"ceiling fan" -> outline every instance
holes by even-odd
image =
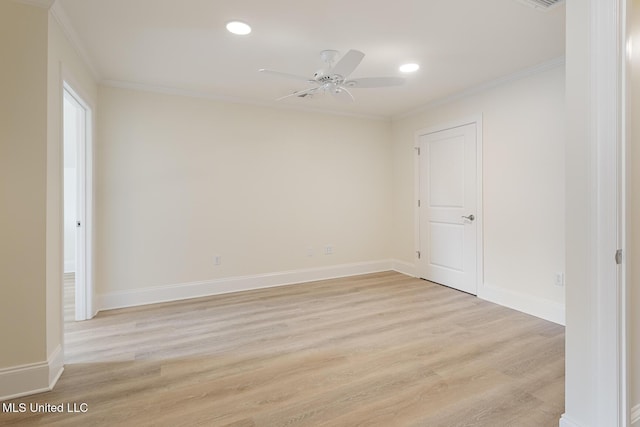
[[[354,101],[354,98],[348,89],[357,88],[376,88],[381,87],[396,86],[404,84],[404,79],[400,77],[373,77],[354,79],[348,79],[351,74],[361,62],[364,57],[364,53],[354,49],[350,50],[334,65],[334,62],[339,52],[332,50],[324,50],[320,53],[320,57],[327,66],[315,72],[312,78],[265,69],[258,70],[263,73],[301,81],[314,85],[313,87],[296,91],[288,95],[278,98],[277,101],[294,96],[301,97],[311,96],[319,92],[328,92],[338,98],[348,101]]]

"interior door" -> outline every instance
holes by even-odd
[[[476,124],[473,123],[419,136],[419,249],[418,270],[422,278],[476,295],[477,291],[477,232],[478,222],[477,201],[477,161]]]

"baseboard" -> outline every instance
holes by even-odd
[[[529,295],[519,293],[485,284],[478,290],[478,297],[485,300],[510,308],[553,322],[561,325],[565,325],[565,309],[564,305],[551,301]]]
[[[60,345],[58,346],[46,361],[13,367],[0,369],[0,401],[2,401],[20,397],[44,392],[51,391],[60,377],[64,369],[63,360],[63,353]]]
[[[104,294],[98,296],[98,310],[105,310],[128,307],[187,299],[250,290],[302,283],[392,270],[393,263],[389,260],[377,261],[339,265],[310,269],[288,271],[247,276],[238,276],[212,280],[145,288],[133,290],[112,292]]]
[[[48,359],[49,373],[49,390],[52,390],[64,371],[64,354],[62,350],[62,346],[58,345],[52,354]]]
[[[640,427],[640,404],[636,404],[631,410],[630,417],[631,424],[631,427]]]
[[[409,263],[399,260],[394,259],[390,261],[392,265],[392,270],[412,277],[417,277],[417,273],[416,269],[415,264]]]
[[[640,404],[637,404],[631,409],[630,414],[630,427],[640,427]],[[559,426],[562,427],[582,427],[581,425],[567,417],[564,413],[561,418]]]
[[[575,421],[571,419],[565,414],[563,414],[559,422],[559,427],[583,427]]]
[[[399,260],[382,260],[369,262],[340,265],[309,269],[280,272],[247,276],[237,276],[219,279],[170,285],[107,293],[98,296],[98,310],[105,310],[181,300],[228,293],[323,280],[393,270],[412,277],[417,277],[415,265]],[[563,325],[565,321],[564,306],[550,301],[490,286],[485,284],[478,293],[479,298],[492,302]]]

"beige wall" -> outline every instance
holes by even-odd
[[[55,18],[49,13],[48,38],[48,88],[47,179],[47,334],[47,349],[49,356],[62,341],[62,300],[63,246],[63,195],[62,116],[62,81],[67,80],[80,95],[89,103],[95,105],[97,98],[97,86],[89,70],[69,43]]]
[[[1,207],[0,212],[0,340],[2,347],[0,354],[0,368],[9,367],[46,360],[46,266],[45,249],[46,217],[47,99],[47,10],[6,1],[0,4],[0,53],[2,60],[0,71],[0,192]]]
[[[61,139],[62,107],[62,69],[69,76],[77,76],[77,82],[95,96],[96,86],[86,69],[64,37],[58,25],[45,8],[4,0],[0,5],[0,45],[3,61],[0,76],[3,85],[0,100],[0,174],[2,207],[0,214],[0,338],[2,345],[0,368],[5,368],[0,383],[0,397],[49,388],[58,377],[62,368],[62,233],[62,143]]]
[[[100,88],[97,208],[98,212],[97,289],[100,294],[118,291],[222,278],[388,259],[390,255],[391,154],[388,122],[224,103],[208,100],[104,87]],[[323,255],[323,246],[334,245],[334,255]],[[214,255],[222,256],[222,265],[214,266]],[[308,256],[308,248],[312,248],[314,256]]]
[[[628,304],[631,324],[629,333],[630,341],[630,403],[632,407],[640,405],[640,283],[640,225],[637,220],[640,216],[640,152],[640,120],[636,120],[640,112],[640,1],[634,0],[629,3],[631,7],[629,32],[633,42],[634,50],[629,65],[629,110],[627,115],[630,126],[627,153],[627,193],[628,197],[627,226],[627,281],[630,297]]]
[[[441,105],[393,122],[393,142],[394,182],[393,245],[395,257],[409,263],[414,263],[414,153],[415,133],[421,129],[481,114],[483,118],[483,142],[484,284],[489,286],[529,297],[536,297],[554,304],[564,304],[564,288],[554,285],[555,272],[564,272],[564,131],[565,113],[564,90],[564,67],[558,66],[544,72],[523,78]]]
[[[43,377],[37,367],[21,376],[21,371],[10,371],[17,383],[3,384],[2,393],[22,392],[29,387],[24,381],[37,388],[46,387],[58,376],[62,361],[59,351],[62,343],[62,310],[61,301],[62,247],[61,224],[62,205],[61,96],[61,69],[64,68],[84,83],[92,81],[81,62],[62,34],[61,30],[45,8],[6,1],[0,3],[0,43],[3,61],[0,78],[3,82],[0,112],[0,175],[2,196],[0,254],[0,338],[3,350],[0,354],[0,368],[13,368],[33,363],[49,362],[48,371]],[[96,89],[93,82],[94,97]]]

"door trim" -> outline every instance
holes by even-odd
[[[483,183],[482,179],[483,175],[482,166],[483,162],[482,125],[482,113],[444,123],[432,125],[418,130],[414,135],[414,246],[414,263],[417,267],[418,263],[418,253],[420,250],[420,218],[418,202],[420,198],[420,159],[418,155],[418,151],[420,144],[420,137],[426,135],[459,127],[471,124],[475,124],[476,128],[476,187],[477,207],[476,222],[477,226],[476,255],[476,292],[479,296],[484,289],[483,234]]]
[[[625,133],[624,128],[626,111],[624,86],[626,82],[625,67],[626,14],[627,0],[603,1],[591,0],[592,20],[590,56],[592,69],[590,106],[592,123],[589,129],[592,167],[589,171],[593,189],[587,214],[592,215],[592,251],[590,255],[596,268],[594,300],[595,311],[592,335],[595,339],[596,384],[595,388],[597,425],[629,426],[629,410],[627,351],[628,318],[626,305],[628,296],[625,272],[627,262],[624,255],[620,266],[611,259],[618,248],[626,254],[624,235],[626,228],[624,212],[626,206],[624,177],[625,167]]]
[[[75,320],[86,320],[92,318],[95,314],[93,279],[93,152],[94,130],[94,109],[84,96],[76,90],[76,86],[71,83],[67,77],[63,75],[61,100],[63,103],[65,91],[86,111],[85,136],[84,147],[78,151],[78,168],[83,179],[78,179],[78,196],[77,203],[81,212],[80,219],[83,223],[78,241],[78,246],[76,250],[76,274],[81,273],[81,281],[76,276],[76,283],[82,286],[76,286],[75,311]],[[62,128],[64,128],[64,114],[62,114]],[[64,148],[64,133],[61,142]],[[62,111],[65,108],[61,105]]]
[[[579,283],[567,283],[566,365],[574,367],[567,370],[565,390],[565,411],[560,421],[560,427],[577,426],[581,423],[619,427],[630,426],[630,405],[628,391],[628,335],[629,331],[627,306],[629,285],[624,272],[628,264],[623,255],[621,267],[616,265],[614,259],[615,250],[622,248],[626,253],[624,234],[626,229],[625,161],[626,135],[624,131],[625,117],[629,112],[626,108],[624,91],[625,79],[625,13],[630,3],[626,0],[590,0],[586,2],[568,2],[567,8],[568,22],[573,20],[575,26],[573,36],[580,33],[582,51],[570,60],[567,76],[567,83],[578,72],[586,76],[587,81],[576,84],[571,90],[587,90],[589,95],[584,109],[568,120],[569,149],[581,146],[576,155],[585,157],[580,166],[584,168],[586,183],[579,188],[567,187],[568,192],[577,190],[580,202],[584,199],[584,211],[579,213],[589,219],[588,224],[567,231],[567,250],[576,249],[574,234],[583,233],[586,246],[577,259],[588,268],[588,281]],[[586,306],[579,306],[573,301],[578,293],[585,295],[590,304]],[[588,122],[576,122],[575,117],[588,117]],[[567,211],[567,225],[575,213]]]

